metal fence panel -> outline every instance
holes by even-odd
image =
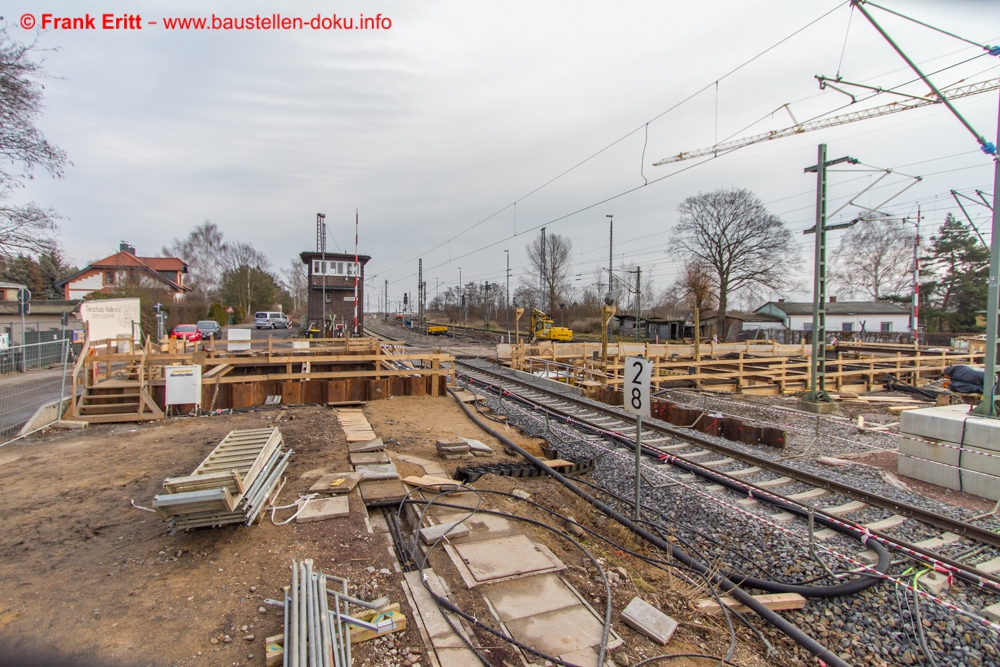
[[[70,375],[72,371],[70,341],[62,339],[0,349],[0,447],[26,434],[21,431],[42,406],[68,400],[72,385]],[[54,410],[51,417],[43,423],[34,424],[35,430],[53,422],[59,418],[62,410]]]

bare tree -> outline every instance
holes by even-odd
[[[185,239],[174,239],[171,245],[162,249],[162,255],[182,258],[188,265],[191,286],[207,295],[215,293],[219,289],[223,270],[222,259],[223,255],[228,252],[228,247],[218,226],[206,220],[204,223],[195,227]]]
[[[703,312],[712,309],[715,305],[715,288],[712,271],[707,263],[699,259],[692,259],[685,262],[680,275],[667,291],[665,295],[665,299],[675,312],[679,309],[686,318],[695,308]]]
[[[765,287],[776,291],[788,285],[788,276],[798,264],[789,232],[782,221],[768,211],[758,197],[748,190],[729,188],[689,197],[678,206],[680,217],[670,246],[691,260],[701,262],[709,268],[712,282],[716,290],[718,303],[717,331],[725,331],[724,322],[730,293],[745,289]]]
[[[526,246],[529,263],[522,281],[523,286],[533,288],[538,296],[532,301],[542,308],[552,310],[562,297],[568,296],[570,288],[569,274],[571,265],[572,243],[568,238],[557,234],[549,234],[545,236],[544,261],[542,240],[544,236],[540,235]]]
[[[37,168],[43,169],[54,177],[61,177],[67,160],[65,152],[48,142],[35,124],[42,112],[43,87],[37,80],[47,76],[41,62],[29,58],[35,43],[24,45],[15,41],[3,27],[0,31],[0,255],[12,257],[20,253],[34,254],[45,252],[53,248],[52,234],[56,231],[56,215],[52,209],[40,207],[36,204],[15,205],[9,202],[14,190],[32,178],[32,172]]]
[[[903,295],[912,292],[912,277],[914,234],[901,221],[878,216],[860,221],[842,237],[832,262],[831,281],[844,297],[855,297],[859,295],[877,301],[893,296]]]
[[[267,257],[250,243],[242,242],[227,244],[219,256],[219,260],[223,272],[233,272],[243,267],[247,267],[266,272],[270,270],[270,263]]]
[[[308,278],[305,264],[297,257],[293,257],[290,262],[287,268],[281,270],[287,290],[292,297],[293,305],[293,309],[297,312],[306,305],[308,298]]]

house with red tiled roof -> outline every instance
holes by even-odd
[[[95,292],[112,292],[125,283],[140,281],[147,281],[171,291],[175,301],[181,300],[186,293],[193,290],[184,284],[184,275],[188,273],[188,266],[182,259],[170,257],[140,257],[135,254],[135,248],[125,243],[121,243],[119,252],[91,264],[56,284],[64,290],[64,299],[82,299]]]

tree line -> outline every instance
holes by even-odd
[[[735,309],[756,310],[770,297],[811,290],[811,285],[796,280],[804,265],[804,253],[797,249],[790,229],[748,189],[726,188],[688,197],[678,206],[676,223],[671,230],[667,253],[680,268],[674,281],[660,289],[633,263],[619,262],[612,275],[612,289],[618,292],[618,313],[632,315],[640,298],[643,316],[692,319],[695,308],[712,321],[714,332],[726,332],[724,314]],[[989,250],[974,228],[949,213],[941,226],[920,249],[920,327],[929,332],[981,332],[982,312],[986,308]],[[828,258],[828,294],[845,300],[890,302],[907,307],[912,303],[914,254],[917,231],[915,221],[876,213],[859,218],[842,236]],[[566,236],[542,232],[525,247],[528,262],[511,295],[514,303],[530,308],[538,308],[584,332],[596,330],[602,302],[608,291],[608,269],[596,269],[590,275],[572,273],[572,241]],[[503,322],[507,285],[497,282],[489,292],[484,283],[468,282],[464,286],[449,287],[429,301],[429,310],[443,313],[452,321],[460,321],[465,314],[481,322],[488,309],[494,323]]]

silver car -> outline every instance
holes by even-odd
[[[215,320],[203,320],[197,322],[196,326],[199,331],[201,331],[203,338],[212,338],[217,339],[221,338],[222,330],[221,326]]]

